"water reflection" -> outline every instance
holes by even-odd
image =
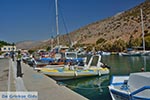
[[[109,85],[110,81],[110,77],[113,75],[123,75],[130,74],[132,72],[137,72],[141,71],[141,68],[144,68],[145,71],[150,71],[150,56],[120,56],[113,55],[109,56],[102,56],[102,62],[110,66],[111,66],[110,73],[110,75],[98,77],[92,77],[77,79],[64,81],[58,82],[65,85],[76,92],[82,95],[91,100],[112,100],[107,87]]]
[[[101,88],[102,83],[107,80],[109,80],[109,76],[108,75],[104,75],[106,76],[96,77],[84,78],[72,80],[64,81],[60,81],[67,84],[67,86],[73,89],[75,88],[82,89],[97,89]]]
[[[108,88],[109,82],[109,75],[105,75],[100,77],[99,76],[95,77],[90,77],[78,79],[72,80],[63,81],[59,81],[59,84],[62,84],[75,91],[91,100],[96,100],[101,97],[106,98],[106,97],[108,98],[106,94],[109,94],[108,91],[105,90]]]
[[[145,72],[146,70],[147,72],[146,68],[147,70],[146,65],[146,57],[145,55],[143,59],[144,59],[143,63],[144,61],[144,67],[143,67]]]
[[[137,72],[141,71],[142,66],[143,67],[145,71],[150,71],[149,65],[150,65],[149,59],[150,61],[150,56],[117,56],[113,55],[111,56],[106,56],[102,57],[102,62],[104,62],[110,65],[111,65],[111,76],[112,74],[115,75],[119,75],[130,74],[132,72]]]

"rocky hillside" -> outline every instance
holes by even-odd
[[[146,1],[139,5],[133,8],[123,12],[119,13],[114,16],[92,23],[73,32],[69,33],[70,34],[60,36],[61,45],[62,44],[68,44],[71,39],[71,41],[74,43],[79,44],[95,44],[96,46],[96,42],[101,38],[105,39],[106,41],[104,42],[112,42],[112,44],[115,40],[120,39],[124,40],[125,42],[129,42],[131,35],[135,38],[140,37],[142,36],[141,25],[141,16],[140,9],[144,10],[143,11],[144,30],[145,34],[150,34],[150,0],[146,0]],[[45,46],[44,47],[49,46],[50,42],[51,44],[50,39],[49,41],[43,42]],[[39,48],[39,45],[35,46],[31,46],[34,47]],[[40,45],[41,48],[41,46],[43,47],[43,45]],[[55,42],[56,44],[56,40],[54,40]],[[70,40],[68,39],[70,38]]]
[[[99,38],[103,38],[110,41],[113,41],[119,38],[124,40],[128,42],[131,35],[132,34],[135,38],[141,36],[142,31],[141,30],[141,18],[140,9],[144,10],[143,11],[144,22],[144,26],[145,34],[150,33],[150,0],[146,0],[145,2],[127,11],[120,13],[119,13],[112,17],[93,23],[81,28],[80,29],[75,31],[70,34],[70,37],[74,37],[70,39],[74,40],[72,41],[77,41],[78,43],[87,44],[95,44],[96,42]]]

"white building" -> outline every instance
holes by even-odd
[[[6,52],[12,51],[16,51],[16,46],[3,46],[2,48],[1,46],[1,51]]]

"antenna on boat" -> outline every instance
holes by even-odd
[[[145,36],[144,31],[144,27],[143,20],[143,16],[142,9],[140,9],[141,13],[141,22],[142,32],[143,44],[143,50],[145,53],[145,43],[144,34]]]
[[[57,0],[55,0],[56,10],[56,27],[57,39],[57,45],[59,45],[59,31],[58,18],[58,4]]]

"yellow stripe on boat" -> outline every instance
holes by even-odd
[[[53,70],[47,69],[43,69],[40,71],[47,72],[58,72],[58,70],[54,69]]]

